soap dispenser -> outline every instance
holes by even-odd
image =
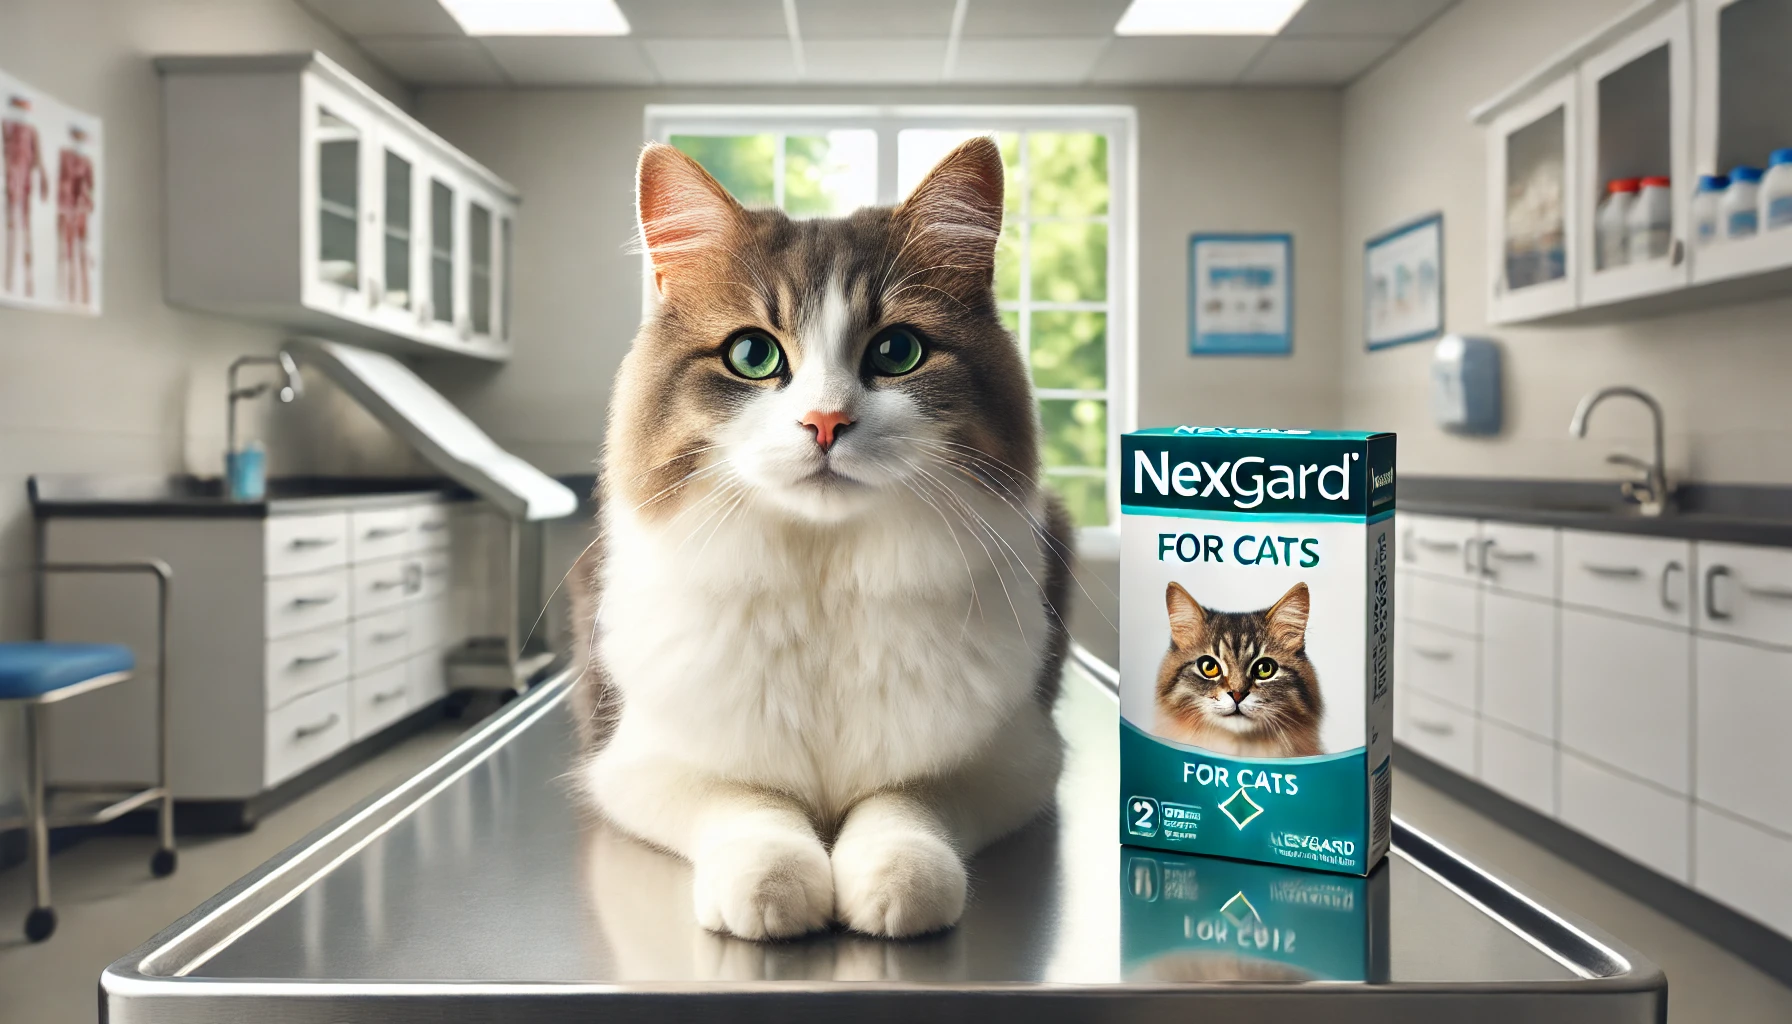
[[[1501,428],[1502,412],[1500,349],[1494,340],[1450,334],[1440,339],[1435,346],[1430,372],[1432,413],[1439,426],[1452,433],[1477,436],[1496,435]]]

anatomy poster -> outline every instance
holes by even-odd
[[[0,141],[3,145],[5,183],[4,253],[0,260],[0,305],[98,315],[101,301],[102,127],[99,118],[74,110],[0,70]]]

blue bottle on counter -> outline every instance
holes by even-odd
[[[258,502],[264,500],[266,493],[266,452],[258,442],[251,442],[240,450],[227,453],[226,460],[227,489],[231,501]]]

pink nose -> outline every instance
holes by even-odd
[[[825,452],[831,448],[839,434],[854,422],[851,418],[842,411],[810,411],[799,421],[801,425],[812,430],[817,444]]]

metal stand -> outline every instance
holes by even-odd
[[[447,678],[451,689],[495,690],[519,693],[526,691],[531,680],[555,661],[555,654],[526,633],[523,618],[522,521],[506,517],[508,549],[508,578],[506,591],[505,630],[502,636],[473,638],[446,655]]]

